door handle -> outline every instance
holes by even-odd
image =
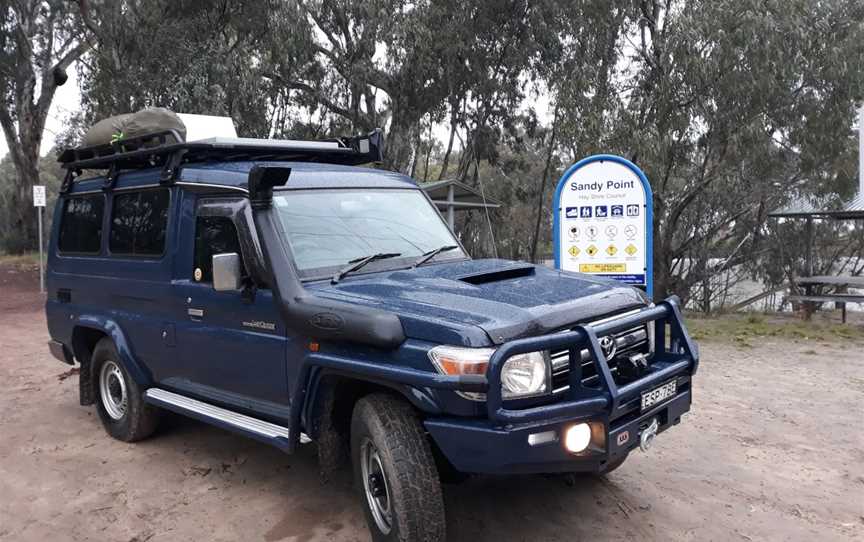
[[[188,308],[187,311],[188,316],[192,319],[199,319],[203,318],[204,314],[204,310],[203,309],[193,308]]]

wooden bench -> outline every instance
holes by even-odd
[[[785,298],[790,301],[798,301],[811,304],[820,303],[835,303],[835,308],[840,308],[842,316],[842,323],[846,323],[846,303],[860,303],[864,304],[864,295],[844,294],[824,294],[820,295],[790,295]]]
[[[858,289],[864,289],[864,276],[856,276],[829,275],[825,276],[800,277],[792,281],[799,286],[804,286],[804,295],[791,295],[786,298],[791,301],[802,301],[805,306],[805,319],[809,319],[811,314],[815,311],[817,303],[835,303],[835,308],[840,308],[842,312],[842,322],[846,324],[846,303],[864,303],[864,295],[847,293],[849,288]],[[834,292],[830,293],[821,292],[817,293],[813,291],[819,286],[833,287]]]

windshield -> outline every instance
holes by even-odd
[[[278,192],[274,195],[274,204],[302,279],[330,276],[349,262],[378,253],[398,253],[400,256],[369,263],[364,272],[409,266],[423,254],[444,246],[458,244],[440,216],[421,192],[415,189],[319,189]],[[433,261],[466,258],[461,248],[442,252]]]

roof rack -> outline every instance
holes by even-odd
[[[256,160],[314,162],[349,165],[357,165],[383,161],[383,131],[378,128],[366,135],[319,141],[305,141],[218,137],[185,143],[176,131],[168,130],[126,139],[109,144],[67,149],[60,154],[58,160],[67,171],[60,192],[66,193],[84,169],[108,169],[104,190],[113,188],[119,171],[159,167],[163,167],[159,183],[172,184],[176,179],[180,169],[184,164],[218,161],[223,162]]]

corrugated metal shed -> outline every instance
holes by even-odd
[[[799,198],[792,201],[785,206],[770,213],[770,217],[798,218],[819,217],[841,219],[864,219],[864,193],[860,193],[847,202],[837,202],[831,198]]]
[[[440,211],[446,213],[447,221],[450,227],[454,229],[454,212],[473,209],[496,208],[502,206],[499,201],[489,197],[469,186],[456,180],[443,180],[419,185],[429,196]]]

